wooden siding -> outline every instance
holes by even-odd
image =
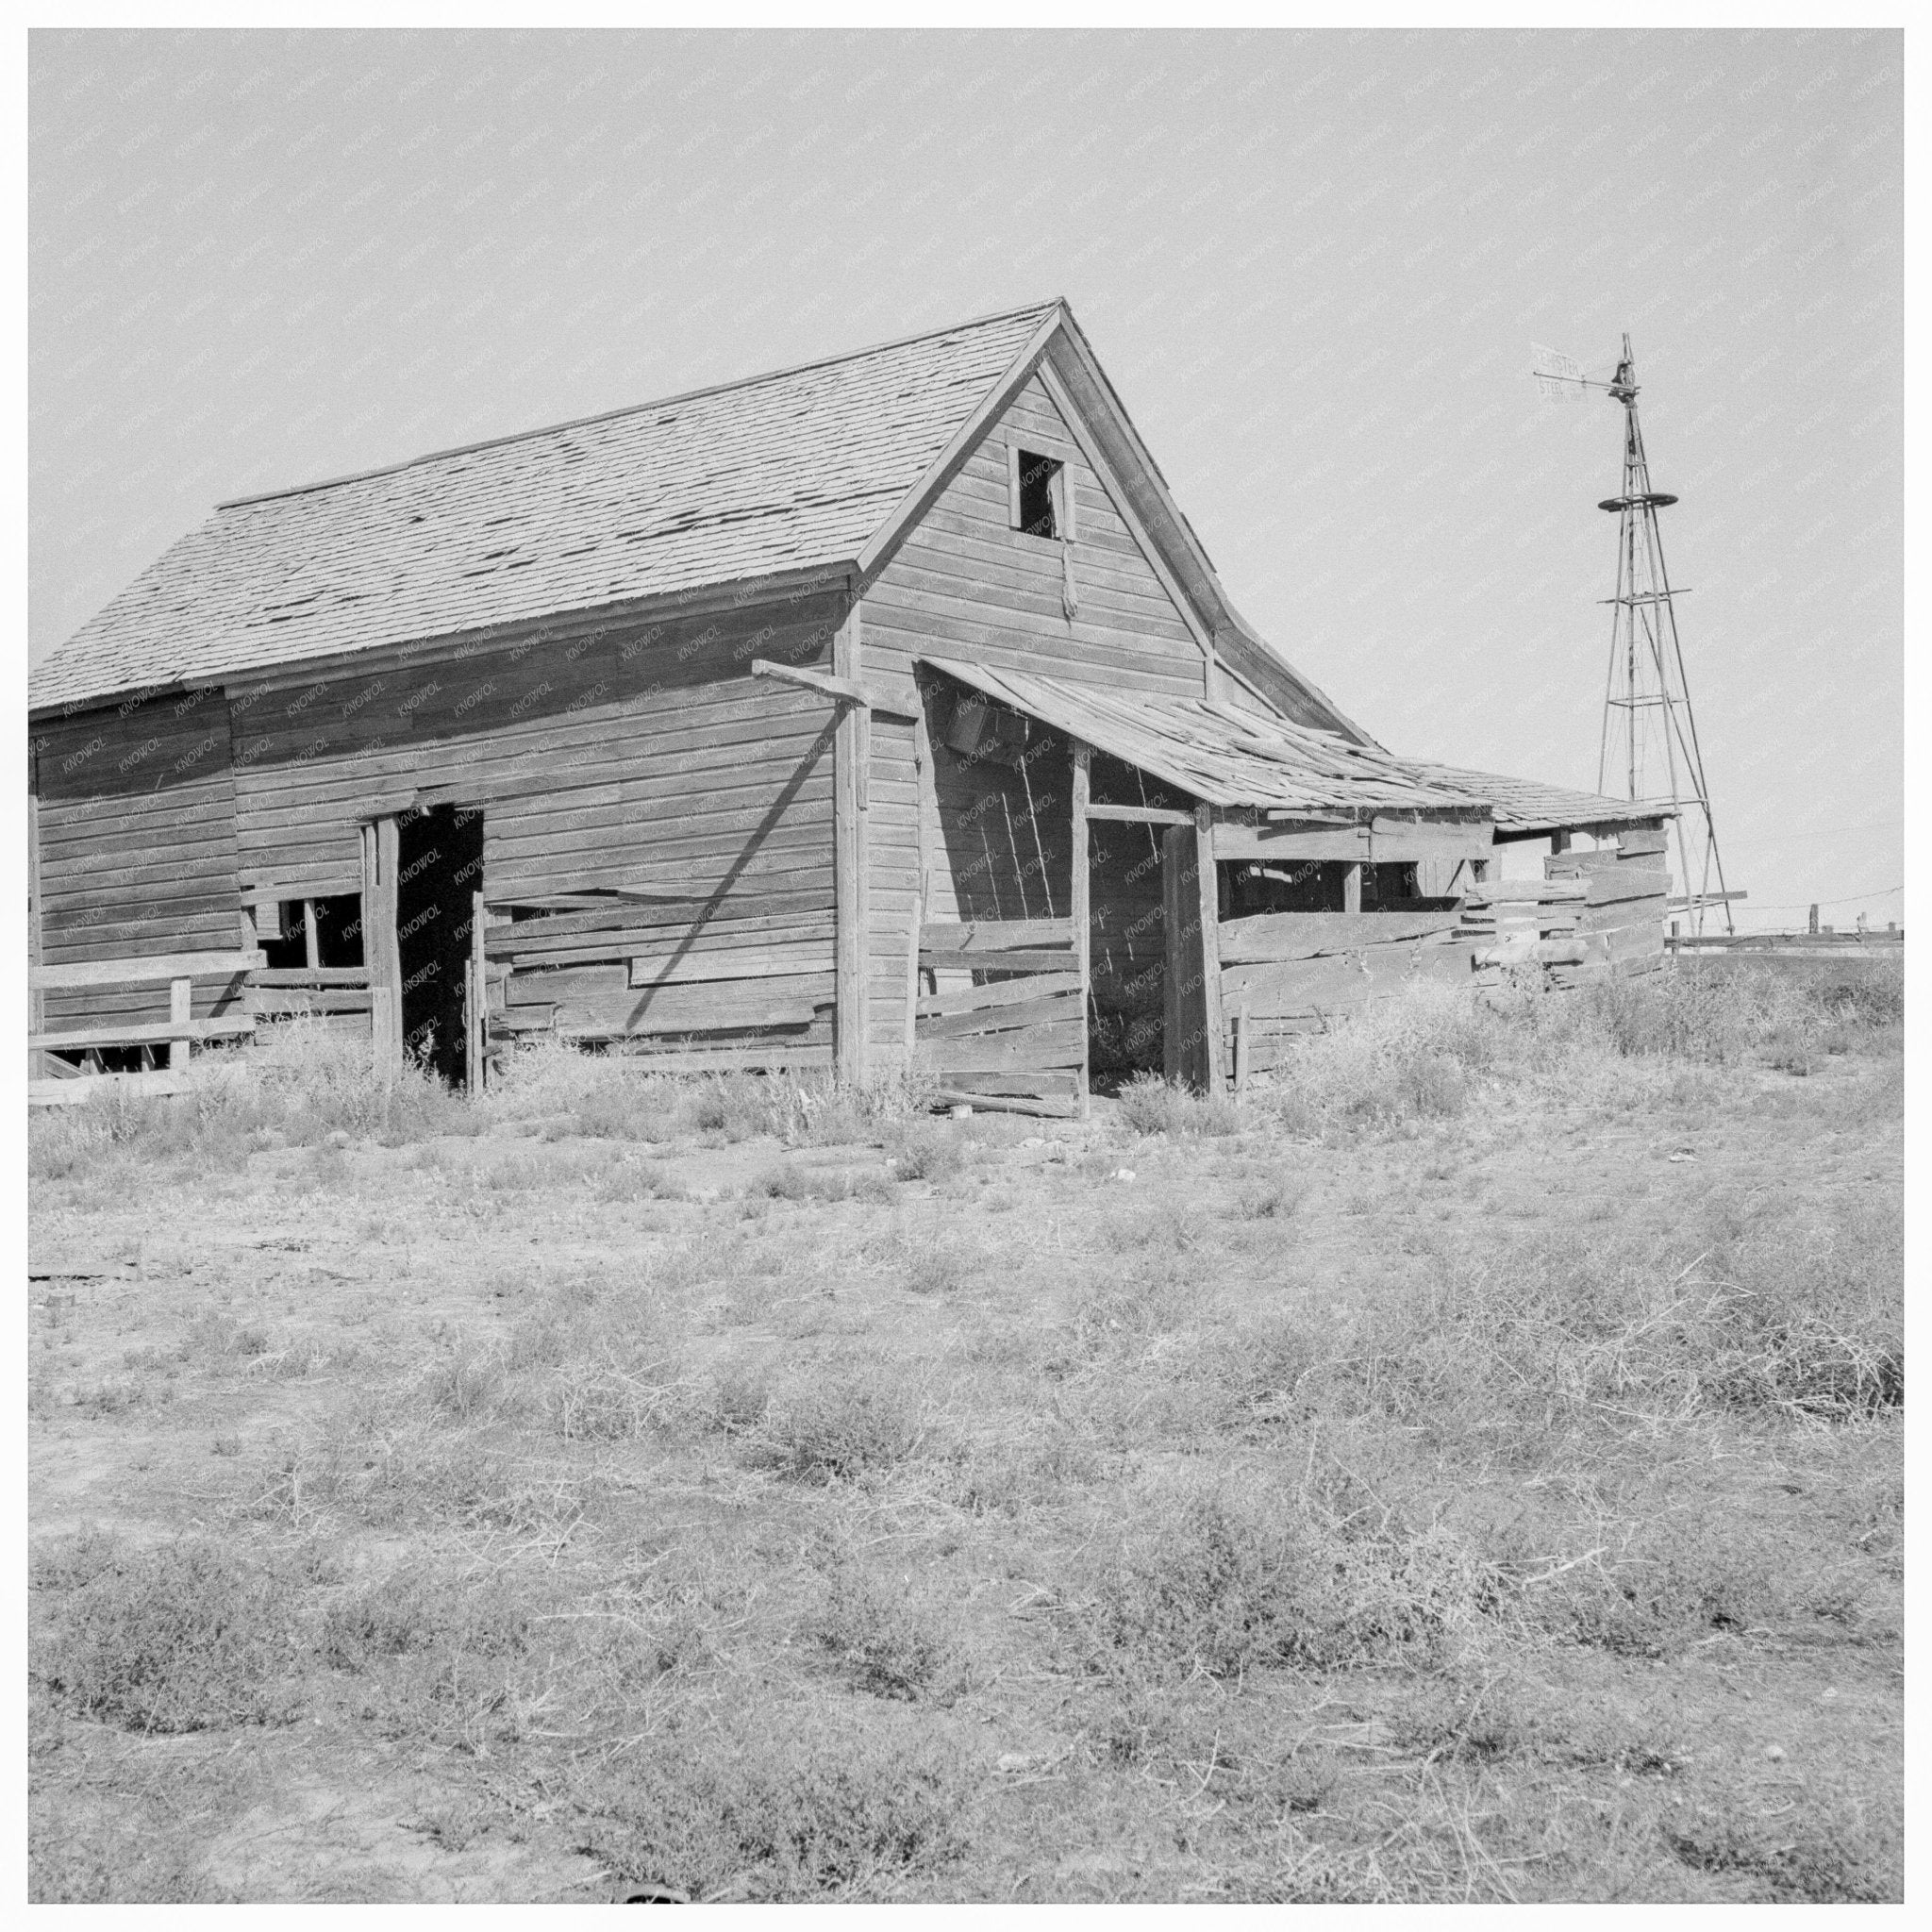
[[[1099,678],[1138,690],[1201,695],[1206,655],[1040,380],[1029,381],[866,591],[866,654],[869,669],[904,675],[917,655],[975,658],[1008,669]],[[1073,563],[1078,613],[1071,619],[1063,611],[1061,546],[1011,528],[1008,450],[1015,443],[1063,458],[1074,501]]]
[[[491,893],[616,886],[643,871],[810,893],[831,894],[829,728],[825,706],[806,694],[749,677],[753,656],[797,663],[824,661],[837,614],[833,599],[786,608],[705,615],[546,643],[540,641],[408,668],[258,688],[234,696],[240,857],[244,885],[298,893],[347,889],[358,874],[358,820],[407,805],[418,791],[448,786],[485,803],[485,869]]]
[[[181,693],[76,714],[38,725],[31,743],[39,836],[42,956],[46,964],[235,949],[240,939],[235,794],[227,709],[219,691]],[[44,996],[49,1025],[160,1021],[169,1018],[169,988],[54,991]],[[234,1009],[234,995],[219,982],[202,981],[194,989],[195,1018]]]

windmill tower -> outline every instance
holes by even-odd
[[[1669,580],[1657,512],[1679,500],[1652,488],[1638,408],[1639,388],[1628,333],[1614,376],[1607,383],[1587,378],[1573,359],[1537,347],[1537,381],[1545,399],[1582,402],[1592,390],[1605,392],[1625,411],[1622,491],[1598,508],[1619,516],[1617,579],[1612,631],[1600,749],[1598,790],[1674,813],[1676,853],[1684,898],[1672,907],[1688,914],[1692,934],[1702,934],[1707,911],[1721,910],[1726,933],[1734,928],[1725,882],[1674,607],[1675,594]]]

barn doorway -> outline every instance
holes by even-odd
[[[405,813],[397,819],[396,927],[403,1042],[446,1081],[459,1087],[466,1083],[465,970],[470,954],[474,893],[482,886],[484,813],[477,808],[440,806]]]

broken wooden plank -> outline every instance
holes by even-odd
[[[955,1014],[931,1016],[919,1024],[916,1039],[922,1044],[932,1040],[995,1035],[1045,1023],[1084,1019],[1085,1003],[1076,986],[1075,990],[1016,1003],[977,1008]]]
[[[916,1019],[964,1013],[1031,1000],[1052,993],[1078,992],[1081,987],[1078,974],[1069,973],[1030,974],[919,996],[916,1005]]]
[[[1016,1032],[974,1036],[958,1040],[920,1041],[919,1058],[939,1072],[1063,1068],[1077,1067],[1087,1041],[1084,1013],[1065,1022],[1039,1024]]]

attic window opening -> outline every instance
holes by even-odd
[[[1026,534],[1053,541],[1070,534],[1065,507],[1065,465],[1060,459],[1019,447],[1012,452],[1013,484],[1011,494],[1014,527]]]

